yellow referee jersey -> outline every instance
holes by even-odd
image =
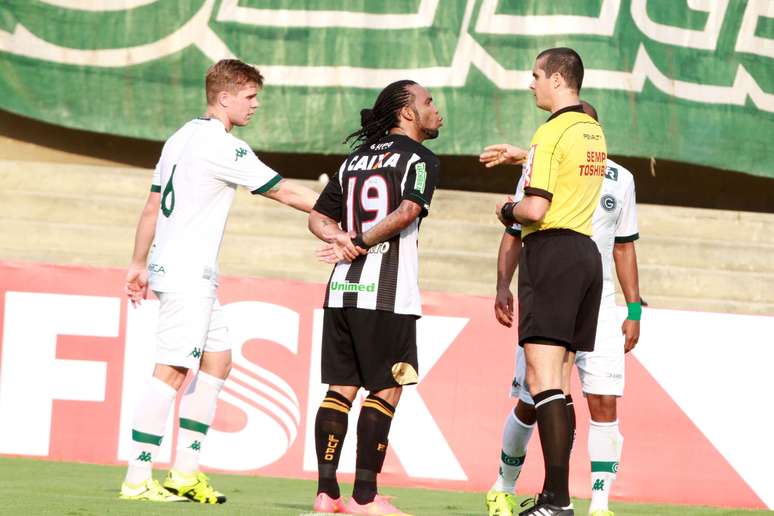
[[[592,217],[598,201],[606,167],[607,152],[605,136],[599,123],[583,112],[581,105],[567,107],[556,112],[534,134],[523,171],[525,178],[524,194],[544,197],[552,202],[541,223],[522,226],[522,238],[537,231],[558,228],[568,229],[590,236],[592,232]]]

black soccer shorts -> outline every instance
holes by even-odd
[[[325,308],[322,341],[321,380],[326,384],[364,387],[372,392],[398,386],[416,384],[418,380],[418,370],[416,336],[416,319],[415,315],[397,314],[388,311],[353,308]]]
[[[550,229],[529,234],[525,239],[519,262],[518,292],[519,306],[519,344],[523,346],[525,342],[561,345],[571,351],[593,351],[602,289],[602,266],[600,253],[592,239],[575,231],[564,229]]]

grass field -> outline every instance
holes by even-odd
[[[229,497],[228,503],[220,506],[207,506],[189,503],[165,505],[118,500],[117,494],[125,470],[121,467],[52,462],[13,458],[0,458],[0,515],[53,515],[76,516],[176,514],[211,514],[226,515],[287,516],[312,515],[310,508],[315,492],[315,483],[311,481],[231,475],[212,475],[213,484]],[[385,487],[381,492],[394,496],[397,506],[418,516],[465,516],[485,514],[482,493],[472,493],[393,488]],[[771,514],[767,511],[753,511],[699,507],[615,503],[611,507],[618,516],[686,516],[705,516]],[[580,516],[586,514],[588,500],[575,500],[576,513]],[[343,493],[349,494],[351,485],[342,484]],[[161,478],[162,472],[156,472],[157,478]]]

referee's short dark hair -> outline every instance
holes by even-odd
[[[578,92],[580,92],[582,85],[584,73],[584,67],[580,56],[575,50],[565,47],[559,47],[545,50],[538,54],[536,61],[545,58],[540,68],[544,70],[547,77],[551,76],[555,73],[560,73],[565,80],[568,86]]]

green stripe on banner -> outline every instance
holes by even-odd
[[[181,428],[197,432],[206,435],[209,427],[210,426],[196,421],[184,418],[180,418],[180,428]]]
[[[161,443],[163,436],[159,436],[138,431],[133,429],[132,432],[132,440],[143,443],[159,446]]]
[[[619,462],[599,462],[591,461],[591,472],[593,473],[598,472],[617,473]]]

